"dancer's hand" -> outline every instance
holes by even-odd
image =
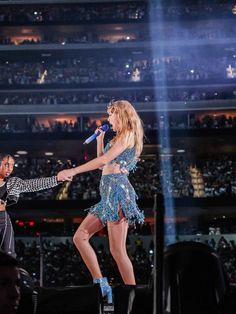
[[[72,181],[74,174],[74,173],[73,169],[68,169],[60,171],[57,175],[57,180],[60,181]]]

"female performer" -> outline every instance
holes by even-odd
[[[6,209],[8,206],[17,202],[21,193],[28,192],[33,192],[54,187],[58,185],[59,181],[58,177],[54,176],[45,178],[39,178],[35,179],[23,180],[17,177],[13,177],[9,178],[14,168],[15,163],[14,159],[11,155],[2,153],[0,156],[0,250],[4,251],[10,255],[14,257],[16,256],[15,251],[14,237],[14,233],[11,221]]]
[[[77,174],[97,169],[102,167],[102,175],[100,185],[101,201],[97,204],[90,208],[88,214],[79,227],[74,236],[73,240],[92,276],[94,283],[99,283],[102,293],[107,299],[108,303],[112,303],[112,291],[106,277],[103,278],[96,255],[89,242],[90,237],[107,225],[110,250],[113,257],[116,262],[122,278],[125,284],[130,285],[135,285],[135,278],[132,264],[127,254],[126,247],[126,241],[129,224],[140,223],[144,223],[144,214],[138,207],[136,203],[136,194],[128,179],[129,171],[134,170],[143,147],[143,128],[141,120],[133,106],[127,101],[121,100],[112,102],[108,106],[108,120],[116,134],[114,138],[103,148],[104,132],[100,128],[95,131],[101,133],[97,138],[97,158],[94,159],[80,166],[62,171],[58,173],[59,179],[64,180]]]

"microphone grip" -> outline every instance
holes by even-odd
[[[97,131],[99,132],[93,134],[88,138],[85,140],[83,144],[88,144],[94,140],[95,138],[96,140],[96,137],[100,135],[101,132]]]

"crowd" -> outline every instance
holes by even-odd
[[[20,37],[16,37],[14,32],[8,34],[8,36],[0,35],[0,45],[39,45],[56,44],[60,45],[77,44],[82,44],[105,43],[113,44],[116,43],[125,42],[130,43],[149,42],[154,40],[153,36],[149,33],[145,27],[143,30],[137,30],[137,28],[127,28],[125,25],[122,33],[114,35],[114,28],[111,23],[110,30],[102,30],[96,26],[96,24],[86,31],[83,27],[77,27],[73,29],[69,28],[67,32],[63,32],[59,29],[57,30],[53,27],[48,26],[46,33],[42,27],[42,31],[35,35],[28,35]],[[233,38],[236,30],[234,25],[228,19],[222,21],[214,20],[204,20],[199,24],[189,21],[182,24],[177,21],[174,24],[168,21],[163,25],[155,29],[155,33],[158,33],[159,40],[166,41],[166,44],[170,44],[174,40],[180,43],[184,41],[190,43],[195,44],[195,41],[213,40]],[[137,21],[139,23],[138,18]]]
[[[235,241],[232,240],[228,241],[223,237],[221,237],[217,244],[216,241],[208,241],[209,244],[212,245],[220,257],[222,261],[224,266],[230,283],[232,284],[236,284],[236,246]]]
[[[162,178],[165,178],[165,193],[176,198],[183,197],[193,197],[194,193],[194,188],[191,180],[190,169],[190,162],[185,156],[177,156],[167,157],[162,164],[164,167],[160,170],[160,161],[158,158],[150,160],[141,159],[136,172],[130,174],[130,179],[135,189],[137,194],[140,199],[152,199],[154,194],[162,191],[161,186]],[[236,166],[236,160],[234,156],[222,155],[218,157],[213,156],[198,160],[197,163],[202,175],[204,184],[204,197],[212,197],[227,196],[231,197],[236,195],[236,182],[235,178]],[[71,161],[67,160],[48,159],[37,159],[17,158],[16,164],[17,166],[14,171],[15,175],[24,178],[31,178],[41,176],[51,176],[61,169],[71,165]],[[99,198],[99,182],[101,174],[98,170],[75,177],[66,192],[68,200],[75,200],[79,199],[86,200],[94,200]],[[55,199],[59,189],[50,190],[34,193],[34,199]],[[29,194],[25,194],[22,199],[30,199],[33,197]],[[74,160],[73,164],[78,163]]]
[[[1,6],[0,22],[3,24],[20,24],[27,23],[34,24],[44,24],[60,22],[73,24],[78,22],[103,21],[124,20],[122,21],[141,20],[145,19],[147,7],[143,2],[129,2],[127,3],[99,3],[67,4],[43,6],[35,4],[31,6]]]
[[[176,81],[181,82],[194,82],[211,84],[224,81],[235,78],[235,68],[236,62],[234,56],[225,54],[218,56],[208,55],[208,53],[203,51],[202,53],[177,54],[172,56],[153,58],[147,55],[145,56],[124,55],[120,56],[114,55],[99,55],[81,56],[78,58],[59,59],[34,61],[32,60],[22,61],[1,61],[0,66],[1,72],[0,85],[5,86],[12,86],[16,85],[25,86],[33,85],[40,86],[52,86],[56,85],[65,86],[78,86],[83,85],[96,87],[96,84],[116,84],[128,82],[133,83],[152,83],[154,79],[159,82],[160,86],[166,81],[170,84]]]
[[[193,87],[189,86],[184,88],[178,87],[175,88],[171,87],[166,89],[158,88],[156,93],[151,89],[153,87],[140,89],[134,86],[135,87],[126,90],[122,89],[122,93],[120,89],[116,90],[112,89],[111,91],[106,90],[96,91],[91,89],[86,91],[75,91],[73,90],[69,91],[68,89],[63,92],[59,90],[57,91],[48,91],[44,90],[40,92],[38,91],[31,92],[26,91],[17,93],[9,91],[8,93],[2,92],[0,96],[0,105],[63,105],[96,104],[101,104],[108,103],[112,99],[118,99],[122,98],[134,102],[147,103],[159,101],[175,101],[190,102],[204,100],[216,100],[235,99],[236,97],[235,87],[230,85],[228,86],[223,84],[221,88],[216,87],[202,86],[197,86]]]
[[[191,101],[215,99],[236,99],[235,87],[230,85],[236,77],[236,61],[234,53],[213,55],[200,52],[186,54],[154,58],[144,55],[105,55],[101,54],[64,59],[56,58],[51,61],[40,60],[14,61],[4,60],[0,61],[1,76],[0,86],[14,89],[17,85],[21,88],[38,87],[70,87],[85,86],[100,87],[100,85],[114,86],[130,84],[138,89],[138,82],[150,87],[155,79],[160,83],[167,80],[167,85],[172,86],[184,83],[190,87],[161,89],[156,94],[151,90],[140,90],[125,91],[122,98],[131,99],[136,102],[175,101]],[[42,25],[58,23],[65,24],[98,22],[143,22],[161,17],[167,20],[218,17],[233,17],[234,2],[220,3],[216,0],[209,2],[191,0],[184,5],[171,5],[157,6],[151,2],[152,9],[150,13],[146,2],[134,2],[122,3],[58,5],[43,6],[37,5],[26,5],[13,8],[9,6],[0,6],[0,25]],[[18,258],[22,267],[29,271],[36,285],[40,284],[40,262],[43,262],[43,286],[71,286],[91,283],[91,277],[80,256],[71,242],[57,243],[45,240],[39,246],[37,242],[27,243],[19,239],[16,244]],[[136,173],[130,173],[130,179],[139,199],[152,199],[155,193],[162,192],[175,198],[194,196],[194,187],[191,180],[190,169],[191,161],[185,156],[155,156],[151,159],[141,158]],[[200,158],[196,163],[202,175],[204,186],[204,197],[236,196],[236,160],[235,156],[222,155]],[[44,92],[0,93],[0,105],[24,104],[42,105],[107,103],[116,92],[100,92],[90,91]],[[49,121],[45,124],[31,116],[27,121],[19,126],[10,118],[0,123],[0,133],[30,132],[35,133],[60,132],[78,132],[90,130],[91,125],[87,119],[81,126],[81,120]],[[187,114],[178,119],[171,117],[167,125],[144,121],[146,130],[153,130],[167,127],[173,129],[216,128],[236,128],[236,115],[231,115],[207,115]],[[55,175],[59,170],[76,165],[78,161],[51,159],[16,158],[16,166],[13,174],[23,179]],[[66,200],[96,200],[99,196],[100,170],[76,176],[67,186]],[[204,28],[204,23],[197,29],[192,28],[173,31],[173,26],[166,31],[161,39],[205,39],[234,37],[236,26],[228,24],[218,30],[213,22]],[[150,236],[150,250],[145,250],[140,241],[136,242],[134,248],[127,243],[129,253],[134,267],[137,284],[145,284],[150,281],[153,264],[153,243]],[[58,35],[42,37],[36,40],[23,40],[17,44],[28,44],[32,45],[54,43],[62,44],[75,43],[99,43],[111,41],[95,34],[81,33],[62,38]],[[222,259],[231,283],[236,283],[236,244],[221,238],[218,243],[210,242]],[[96,249],[101,270],[116,284],[121,281],[115,262],[101,243]],[[22,196],[23,200],[53,200],[58,198],[60,187],[56,188]],[[225,82],[230,86],[223,91],[208,85],[217,82]],[[135,36],[127,40],[137,41],[150,40],[150,35],[145,36],[137,32]],[[12,39],[1,35],[0,44],[14,45]],[[191,83],[207,86],[191,89]],[[126,36],[116,41],[127,41]],[[160,167],[161,158],[163,168]]]
[[[111,21],[131,21],[135,20],[144,21],[150,18],[158,18],[163,17],[170,20],[179,18],[188,19],[192,19],[200,16],[203,17],[231,17],[234,4],[233,0],[226,3],[223,1],[208,1],[207,3],[200,0],[198,1],[182,1],[179,3],[175,3],[166,1],[156,3],[152,0],[150,4],[141,1],[124,3],[108,3],[100,4],[100,3],[67,4],[55,5],[51,4],[47,6],[37,5],[36,4],[24,6],[19,5],[14,7],[5,5],[1,6],[0,22],[3,24],[47,24],[59,22],[62,23],[90,22]]]
[[[69,119],[62,120],[56,117],[44,118],[38,118],[32,115],[22,119],[8,117],[6,120],[4,116],[0,121],[0,134],[3,133],[60,133],[83,132],[88,131],[93,132],[101,122],[101,119],[93,120],[86,116],[76,116]],[[231,129],[236,127],[236,113],[232,110],[230,114],[231,115],[219,112],[206,114],[186,113],[180,115],[169,113],[168,122],[162,122],[162,117],[160,114],[160,121],[158,124],[156,118],[151,121],[147,117],[143,117],[144,129],[150,131],[166,128],[176,130],[203,129]]]
[[[44,286],[69,286],[87,284],[91,282],[91,278],[88,271],[71,241],[67,240],[64,242],[53,242],[53,240],[43,240],[40,246],[38,241],[28,242],[22,238],[17,240],[16,245],[18,259],[22,267],[28,271],[32,277],[36,285],[39,285],[40,277],[40,256],[43,263],[43,282]],[[137,284],[146,284],[150,282],[154,259],[153,244],[152,236],[149,235],[149,248],[144,248],[141,237],[137,237],[134,246],[130,246],[128,241],[127,245],[128,251],[134,265],[135,273],[137,280]],[[223,264],[230,283],[236,284],[236,246],[234,240],[228,240],[224,237],[220,236],[216,240],[212,235],[204,242],[213,247]],[[112,258],[109,252],[105,248],[101,243],[97,245],[93,245],[97,252],[100,265],[103,265],[103,272],[107,274],[113,284],[121,283],[118,271]],[[195,240],[200,241],[196,237]]]
[[[87,269],[74,245],[69,241],[56,243],[48,240],[43,240],[41,246],[35,241],[31,243],[20,240],[16,241],[17,256],[22,268],[26,269],[31,275],[35,282],[35,285],[39,285],[40,275],[40,253],[43,258],[43,282],[44,286],[73,286],[87,284],[91,283],[92,279]],[[149,282],[153,265],[153,253],[149,254],[143,247],[141,242],[137,241],[135,247],[131,247],[127,244],[129,252],[134,268],[136,279],[138,284],[146,284]],[[121,283],[122,282],[116,265],[111,255],[105,249],[104,244],[100,244],[95,248],[98,257],[99,263],[102,268],[103,273],[109,277],[113,284]],[[150,246],[153,244],[150,238]]]

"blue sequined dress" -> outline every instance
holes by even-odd
[[[138,159],[135,155],[135,147],[124,151],[118,156],[113,160],[109,163],[116,163],[120,165],[120,168],[124,170],[123,173],[118,173],[112,174],[102,175],[100,183],[100,189],[101,201],[88,209],[90,214],[96,215],[100,219],[105,226],[108,221],[118,221],[120,220],[118,204],[119,204],[122,211],[123,215],[127,220],[129,224],[142,223],[144,222],[144,216],[143,212],[138,207],[136,202],[137,196],[133,187],[129,181],[128,176],[129,171],[135,170]],[[109,142],[105,147],[104,152],[105,152],[112,146]]]

